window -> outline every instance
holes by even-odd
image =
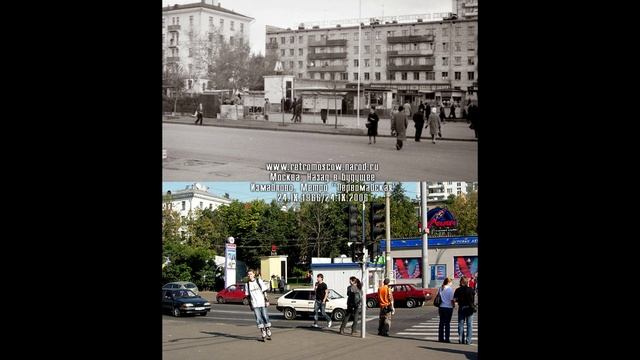
[[[473,72],[469,72],[467,73],[468,75],[468,80],[472,81],[473,79],[474,81],[474,77],[475,73]]]
[[[448,36],[448,27],[447,29],[446,27],[442,29],[442,35],[444,36]]]
[[[290,69],[293,69],[295,66],[294,61],[290,61],[289,64]]]
[[[224,42],[224,38],[222,34],[220,34],[219,37],[219,42],[222,43]]]
[[[461,185],[461,183],[459,182],[457,182],[457,186],[460,187]]]
[[[193,16],[190,16],[189,19],[190,26],[193,26]]]
[[[285,49],[281,49],[281,56],[285,56]]]
[[[393,30],[389,31],[387,31],[387,35],[388,37],[392,37],[395,36],[395,31]]]
[[[242,23],[240,23],[240,32],[243,33],[244,31],[244,24]]]
[[[295,36],[290,36],[290,42],[292,45],[295,41]]]
[[[435,72],[427,72],[425,73],[426,79],[427,80],[435,80]]]
[[[471,56],[469,57],[468,58],[468,65],[475,65],[475,57]]]
[[[473,36],[475,34],[475,30],[473,26],[468,26],[468,34],[469,36]]]
[[[299,68],[303,68],[303,61],[298,61],[298,66]]]
[[[413,75],[413,79],[415,80],[419,80],[419,72],[414,72]]]
[[[369,67],[370,65],[370,59],[364,59],[364,65],[365,67]]]
[[[408,73],[406,72],[402,72],[401,75],[401,79],[404,80],[408,80]]]
[[[315,41],[315,35],[309,35],[308,37],[308,41]]]
[[[348,80],[348,73],[341,73],[341,76],[342,80]]]
[[[354,49],[354,53],[357,54],[359,52],[359,48],[358,46],[354,46],[353,49]]]
[[[365,40],[369,40],[369,34],[370,34],[369,32],[365,32],[364,37]]]
[[[230,37],[229,41],[230,45],[234,45],[234,36],[230,36]]]
[[[454,75],[455,80],[461,80],[461,72],[455,72]]]
[[[391,73],[390,74],[390,79],[388,80],[396,80],[396,74],[397,73],[393,72]]]
[[[364,46],[365,54],[370,54],[370,47],[369,45],[366,45]]]
[[[408,36],[408,31],[409,30],[406,29],[402,30],[402,36]]]
[[[353,38],[354,40],[358,40],[358,32],[353,33],[354,37]]]
[[[370,72],[365,72],[364,75],[364,80],[370,80],[369,73]]]
[[[277,38],[273,37],[272,37],[268,40],[270,40],[269,42],[270,44],[277,43]]]
[[[443,80],[447,80],[448,78],[448,72],[442,72],[442,78]]]
[[[299,48],[298,51],[299,49],[298,54],[299,56],[303,56],[303,48]]]
[[[387,47],[387,51],[393,51],[394,47],[392,44],[388,44]]]
[[[442,65],[444,66],[448,66],[448,57],[443,57],[442,60]]]
[[[220,19],[220,26],[221,30],[223,29],[224,25],[224,19]]]
[[[209,19],[209,25],[212,26],[213,24],[213,17],[210,16]]]
[[[285,37],[281,37],[280,40],[281,40],[281,44],[285,44],[286,40],[286,38]]]
[[[358,59],[354,59],[354,67],[358,67],[359,65]]]
[[[232,31],[236,30],[234,28],[234,21],[230,21],[230,30]]]
[[[289,49],[289,54],[290,56],[294,56],[294,49]]]
[[[303,77],[303,73],[298,73],[298,78],[302,79]]]
[[[380,33],[380,31],[376,31],[376,35],[375,38],[376,40],[380,40],[381,31]]]
[[[455,50],[456,52],[460,52],[461,50],[461,44],[460,42],[456,42],[455,45]]]
[[[454,56],[455,64],[456,66],[460,66],[461,64],[461,58],[460,56],[456,56],[455,58]]]
[[[375,45],[375,52],[376,54],[380,54],[381,52],[381,45]]]
[[[443,51],[446,52],[450,51],[449,50],[449,44],[447,43],[442,43],[443,47]]]
[[[301,43],[303,43],[303,37],[301,34],[298,38],[298,42]]]
[[[375,80],[380,81],[381,79],[381,73],[379,72],[375,72]]]
[[[381,59],[377,58],[375,60],[375,66],[379,66],[377,67],[381,66]]]
[[[456,26],[455,29],[455,34],[456,36],[460,36],[461,32],[461,28],[460,26]]]
[[[199,207],[202,208],[203,208],[203,203],[201,200],[199,203]]]
[[[447,188],[447,192],[448,194],[452,194],[453,190],[452,188]]]
[[[186,210],[186,203],[187,202],[183,201],[181,203],[181,210],[184,210],[182,211]]]
[[[469,41],[467,44],[467,49],[468,51],[472,51],[475,50],[475,43],[473,41]]]
[[[355,72],[353,74],[353,80],[358,80],[358,74],[359,73]]]

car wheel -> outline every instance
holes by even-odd
[[[245,298],[242,300],[242,304],[244,305],[248,305],[249,303],[249,298]]]
[[[416,300],[412,298],[408,298],[406,301],[406,304],[407,308],[412,308],[416,306]]]
[[[173,315],[173,316],[178,317],[182,314],[181,313],[179,309],[180,308],[174,307],[173,312],[172,311]]]
[[[292,320],[295,319],[296,315],[296,310],[292,308],[285,308],[283,312],[284,317],[288,320]]]
[[[345,311],[341,309],[334,309],[333,314],[332,313],[334,320],[338,321],[342,321],[345,315]]]
[[[373,308],[377,306],[375,305],[377,305],[375,300],[373,299],[367,299],[367,307],[369,308]]]
[[[216,299],[218,303],[222,304],[226,302],[225,301],[223,297],[217,297],[217,299]]]

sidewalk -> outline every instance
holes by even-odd
[[[260,129],[265,130],[302,132],[362,136],[366,136],[367,132],[365,125],[366,115],[362,114],[359,123],[355,116],[338,116],[337,125],[335,115],[329,114],[325,125],[322,121],[320,114],[303,114],[301,123],[291,123],[291,114],[284,113],[284,121],[281,113],[271,113],[269,121],[261,120],[236,120],[207,118],[203,119],[203,126],[212,126],[238,128]],[[455,122],[447,122],[441,126],[443,138],[437,140],[464,141],[476,141],[474,132],[464,119],[459,119]],[[163,115],[163,123],[189,124],[195,125],[195,117],[180,115]],[[378,133],[380,137],[390,137],[390,118],[381,118],[378,125]],[[414,121],[408,120],[407,141],[412,141],[415,135]],[[425,140],[430,139],[429,129],[423,129],[421,139]]]

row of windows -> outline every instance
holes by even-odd
[[[408,81],[411,73],[411,80],[435,80],[435,72],[391,72],[387,80],[403,80]],[[350,80],[347,73],[312,72],[311,71],[310,76],[311,79],[333,80],[338,77],[342,80]],[[381,72],[373,72],[374,80],[379,81],[384,80]],[[475,72],[467,72],[467,80],[471,81],[475,80]],[[462,80],[462,72],[454,72],[454,79],[460,81]],[[371,73],[367,72],[363,72],[363,80],[371,80]],[[448,72],[441,72],[441,80],[448,80],[449,76]],[[353,72],[351,80],[356,81],[358,80],[358,72]],[[303,74],[299,72],[298,77],[302,78]],[[421,78],[420,74],[424,74]]]
[[[428,65],[432,64],[424,57],[422,58],[401,58],[396,58],[389,61],[387,65]],[[307,65],[311,67],[320,66],[348,65],[346,60],[318,61],[310,60]],[[462,66],[462,57],[458,56],[454,58],[454,66]],[[467,65],[475,65],[475,57],[470,55],[467,59]],[[371,67],[371,59],[363,59],[363,67]],[[449,66],[449,57],[442,57],[442,66]],[[375,58],[375,66],[380,67],[382,62],[380,58]],[[353,67],[358,67],[359,63],[358,59],[353,59]],[[289,61],[290,68],[294,68],[294,61]],[[303,61],[298,61],[299,66],[301,69],[303,65]]]
[[[435,29],[424,29],[424,34],[421,29],[404,29],[397,32],[393,30],[386,31],[387,37],[402,36],[431,35],[435,35]],[[373,33],[366,30],[363,35],[364,40],[370,40],[373,35],[376,40],[380,40],[383,33],[383,31],[376,31]],[[336,36],[342,39],[347,39],[350,33],[340,33],[338,34],[332,34],[328,35],[324,34],[319,34],[319,40],[325,40]],[[280,44],[287,44],[287,39],[290,44],[295,44],[296,36],[280,36]],[[475,36],[475,26],[467,26],[467,36]],[[462,32],[462,26],[455,26],[455,36],[461,36]],[[449,27],[445,27],[441,29],[442,36],[449,36]],[[269,38],[269,43],[277,43],[279,37],[273,36]],[[312,35],[307,35],[307,41],[316,41],[316,34]],[[298,35],[298,43],[304,43],[304,35]],[[354,40],[358,40],[359,32],[353,32],[352,35]]]
[[[172,25],[180,25],[180,17],[171,17]],[[231,31],[235,31],[235,21],[231,20],[229,22],[229,27]],[[220,29],[224,29],[225,18],[220,18],[219,23]],[[194,17],[192,14],[189,18],[189,25],[192,26],[194,25]],[[209,26],[214,26],[214,18],[211,16],[209,16]],[[244,23],[239,23],[240,27],[240,33],[244,33]],[[165,19],[163,16],[162,21],[163,28],[165,25]]]

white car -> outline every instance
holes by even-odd
[[[278,311],[282,311],[285,319],[290,320],[294,319],[298,314],[307,315],[313,315],[315,297],[315,293],[314,289],[308,288],[294,289],[286,293],[278,299],[276,307]],[[328,301],[325,306],[325,312],[336,321],[341,321],[344,317],[347,306],[347,298],[340,295],[332,289],[329,289]]]

